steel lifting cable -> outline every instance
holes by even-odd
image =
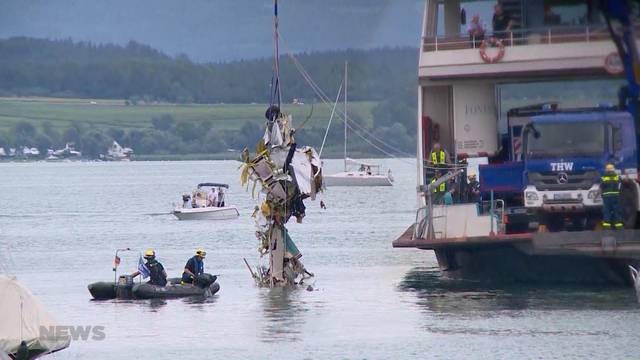
[[[344,112],[338,108],[338,113],[343,121],[347,121],[347,127],[352,130],[361,138],[368,143],[383,153],[393,158],[397,158],[397,156],[383,149],[379,146],[375,144],[357,131],[361,131],[368,135],[379,142],[384,146],[401,155],[405,155],[408,157],[414,157],[414,155],[405,152],[389,144],[375,135],[356,122],[352,121],[350,122],[354,124],[360,129],[356,129],[346,120],[349,119],[348,114],[345,119]],[[281,35],[281,39],[287,51],[287,53],[300,73],[308,84],[320,98],[325,105],[330,106],[329,99],[322,89],[315,82],[289,49],[286,42]]]
[[[414,156],[396,148],[382,140],[358,123],[353,120],[347,124],[348,128],[354,131],[357,135],[377,149],[390,156],[391,157],[396,158],[397,156],[382,149],[370,141],[364,136],[358,133],[358,131],[364,132],[366,134],[370,137],[376,140],[385,146],[399,154],[409,157],[413,157]],[[304,68],[289,51],[289,55],[301,74],[316,93],[321,99],[325,105],[330,106],[329,99],[323,91],[313,80]],[[344,122],[344,113],[340,108],[338,112]],[[350,125],[351,123],[359,127],[356,129]]]
[[[359,131],[363,131],[368,132],[358,124],[354,122],[353,123],[360,126],[361,130],[357,129],[352,126],[347,121],[347,127],[355,133],[359,137],[366,142],[379,151],[388,156],[399,160],[405,163],[413,165],[413,163],[409,162],[397,157],[396,155],[387,151],[369,140],[366,136],[362,135]],[[326,95],[322,91],[313,81],[310,77],[305,71],[304,68],[300,68],[301,64],[297,64],[295,59],[293,57],[294,63],[303,77],[321,99],[326,106],[331,106],[326,99]],[[407,155],[407,157],[413,157],[413,155],[403,152],[394,148],[383,141],[378,139],[378,141],[390,148],[395,149],[396,152]],[[344,113],[338,109],[339,116],[344,122]],[[373,134],[372,137],[377,139]]]
[[[331,106],[325,98],[326,96],[322,91],[313,81],[310,77],[297,61],[293,57],[294,64],[303,77],[314,91],[320,98],[325,105]],[[386,155],[393,158],[397,158],[398,157],[375,144],[358,132],[359,130],[352,127],[347,121],[347,127],[351,130],[363,140],[368,143],[372,146]],[[338,110],[340,115],[344,115],[343,111]],[[340,118],[345,121],[343,117]]]
[[[336,98],[327,127],[323,139],[319,152],[318,156],[320,159],[323,151],[323,150],[328,134],[332,122],[333,116],[334,118],[336,108],[342,91],[342,88],[344,84],[344,79],[340,84]]]

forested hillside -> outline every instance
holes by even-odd
[[[66,141],[73,141],[86,154],[93,156],[114,139],[134,148],[138,154],[179,154],[212,153],[243,146],[259,132],[263,110],[253,111],[248,119],[247,104],[254,109],[269,100],[272,61],[267,59],[202,64],[193,62],[185,56],[171,57],[145,45],[133,42],[123,46],[23,38],[0,40],[0,97],[6,97],[0,104],[0,146],[35,146],[42,148],[63,146]],[[353,108],[352,117],[362,128],[360,132],[380,147],[379,139],[392,144],[392,148],[382,146],[388,153],[396,149],[412,153],[415,141],[415,98],[417,59],[416,48],[337,51],[295,55],[319,86],[333,98],[342,79],[345,61],[349,62],[349,98]],[[298,133],[300,141],[318,146],[322,139],[329,112],[296,69],[289,56],[284,55],[281,64],[281,77],[284,103],[292,103],[295,98],[301,103],[316,104],[312,123]],[[350,136],[350,147],[361,154],[384,155],[356,134]],[[342,143],[339,122],[328,136],[329,149]],[[36,102],[11,99],[17,97],[46,97]],[[243,104],[220,108],[210,104]],[[68,99],[72,102],[52,100],[47,101],[47,97]],[[308,106],[298,119],[307,115]]]
[[[187,56],[170,57],[147,46],[132,42],[125,46],[103,45],[70,41],[55,41],[27,38],[13,38],[0,41],[0,95],[72,97],[140,100],[182,103],[240,103],[263,102],[268,98],[271,75],[272,62],[269,58],[213,64],[202,64],[191,62]],[[336,90],[341,80],[345,60],[350,62],[350,97],[354,100],[383,100],[416,83],[417,50],[412,48],[337,51],[296,55],[300,62],[325,91]],[[281,75],[285,99],[289,101],[294,98],[309,99],[314,98],[314,93],[299,74],[287,55],[283,55]]]

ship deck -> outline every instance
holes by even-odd
[[[498,234],[490,236],[443,238],[431,240],[423,239],[412,239],[414,228],[413,224],[399,237],[392,244],[394,248],[416,248],[424,250],[435,250],[451,248],[487,248],[499,246],[513,246],[529,255],[554,256],[586,256],[634,260],[640,260],[640,230],[605,231],[545,232],[510,234]]]

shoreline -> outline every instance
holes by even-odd
[[[187,161],[226,160],[224,161],[232,160],[241,161],[240,156],[240,152],[223,152],[225,153],[202,154],[167,154],[159,155],[155,154],[145,155],[136,155],[130,162],[141,161]],[[125,161],[106,161],[98,159],[88,159],[84,158],[78,159],[64,159],[49,161],[42,159],[27,159],[22,158],[18,159],[0,159],[0,163],[34,163],[39,162],[56,163],[79,162],[127,162]],[[393,159],[387,156],[363,153],[354,153],[349,157],[356,159]],[[342,153],[330,153],[321,159],[332,160],[339,160],[343,159]]]

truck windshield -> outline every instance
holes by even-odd
[[[602,155],[606,150],[605,134],[606,128],[604,123],[596,122],[573,122],[569,123],[553,123],[535,124],[527,128],[526,133],[526,154],[527,158],[539,158],[568,156],[585,157]]]

